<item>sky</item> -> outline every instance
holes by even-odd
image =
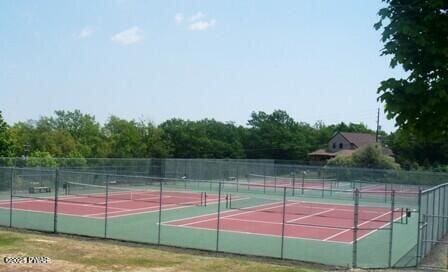
[[[90,0],[68,1],[18,1],[0,1],[0,108],[6,121],[12,123],[51,115],[56,110],[79,110],[93,115],[103,124],[111,114],[127,119],[151,121],[157,124],[174,117],[193,120],[208,118],[246,125],[252,111],[271,112],[278,109],[286,110],[294,119],[312,124],[320,120],[327,124],[339,122],[363,122],[371,128],[375,127],[378,104],[376,91],[381,81],[391,77],[403,77],[403,71],[390,69],[388,57],[380,56],[382,46],[379,32],[372,27],[378,20],[377,12],[385,4],[378,0],[361,1],[357,0],[243,1],[172,1]],[[394,122],[386,119],[381,109],[380,124],[388,132],[394,130]]]

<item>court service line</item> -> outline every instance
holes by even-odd
[[[334,209],[328,209],[320,212],[318,212],[304,216],[291,220],[289,220],[285,223],[290,223],[298,221],[304,219],[311,217],[316,216],[332,211],[334,211]]]
[[[388,225],[390,225],[390,222],[388,222],[376,229],[374,229],[363,235],[358,238],[357,237],[357,241],[358,241],[376,232],[381,229],[382,229]],[[399,217],[398,218],[393,220],[393,222],[395,222],[399,220],[405,216],[407,215],[403,215]]]
[[[263,212],[263,210],[254,210],[250,211],[247,211],[234,214],[223,216],[219,218],[224,219],[234,216],[237,216],[245,214],[253,213],[258,212]],[[184,224],[178,225],[181,226],[187,226],[200,223],[216,220],[216,217],[213,217],[213,218],[202,220],[197,221]],[[268,207],[272,209],[273,208],[283,207],[283,204],[278,206]],[[286,206],[293,205],[291,204],[286,204]],[[252,206],[251,208],[253,208]]]
[[[373,221],[381,217],[388,215],[390,212],[390,211],[383,214],[371,219],[360,224],[357,226],[359,227],[372,222]],[[345,230],[339,233],[326,238],[322,241],[326,241],[333,238],[345,233],[352,230],[352,228]]]
[[[344,227],[339,227],[327,226],[323,226],[308,224],[302,224],[298,223],[298,224],[285,223],[285,225],[288,225],[294,227],[302,227],[311,228],[330,229],[335,229],[339,230],[344,229],[344,230],[348,228]],[[238,221],[250,223],[273,224],[271,225],[283,225],[283,223],[279,222],[272,222],[260,220],[249,220],[234,218],[225,218],[225,220]]]

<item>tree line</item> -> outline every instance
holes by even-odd
[[[246,126],[238,125],[232,122],[222,122],[211,119],[195,121],[174,118],[157,125],[150,122],[134,120],[127,120],[111,115],[104,124],[100,124],[93,115],[83,113],[79,110],[69,111],[55,111],[54,116],[44,116],[36,120],[7,124],[0,115],[0,156],[29,157],[50,156],[54,157],[81,158],[95,157],[100,158],[222,158],[293,160],[303,163],[308,163],[308,153],[320,148],[324,148],[333,134],[339,131],[350,132],[375,133],[365,125],[354,123],[342,123],[329,125],[319,122],[312,125],[295,120],[284,111],[278,110],[271,113],[252,112]],[[399,130],[391,134],[380,132],[381,139],[395,152],[397,161],[405,168],[429,167],[448,163],[448,144],[424,143],[408,140]]]

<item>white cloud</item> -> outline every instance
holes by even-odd
[[[183,23],[182,22],[184,18],[182,14],[181,13],[177,13],[176,15],[175,13],[174,19],[176,23],[177,24]]]
[[[189,30],[194,31],[203,31],[208,29],[214,26],[216,22],[217,21],[213,19],[208,21],[203,20],[197,21],[189,25]]]
[[[143,36],[142,32],[140,28],[136,26],[135,26],[121,32],[115,34],[111,37],[111,41],[123,45],[128,45],[137,43],[143,40]]]
[[[205,14],[199,11],[200,12],[198,12],[189,18],[190,23],[191,22],[194,22],[199,20],[205,17]]]
[[[87,38],[93,35],[96,30],[92,27],[88,26],[86,26],[77,34],[74,36],[78,39],[82,39]]]

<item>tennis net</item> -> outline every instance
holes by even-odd
[[[82,203],[98,204],[102,205],[106,204],[106,201],[117,201],[121,200],[126,201],[132,201],[156,203],[168,204],[185,205],[203,205],[205,201],[205,194],[201,192],[175,191],[161,191],[160,188],[154,187],[134,186],[136,187],[122,186],[115,186],[97,185],[72,182],[67,182],[64,186],[66,197],[59,198],[60,201],[64,201]]]

